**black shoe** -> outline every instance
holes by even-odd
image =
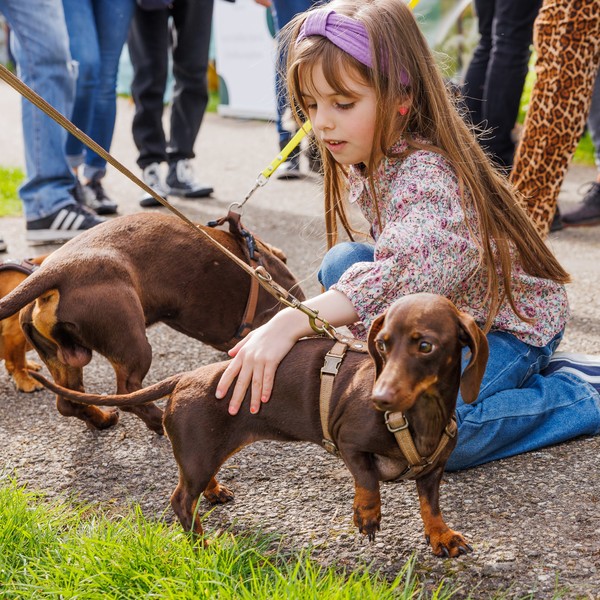
[[[596,182],[592,182],[589,186],[587,192],[577,208],[563,215],[562,219],[565,226],[591,226],[600,224],[600,183]]]
[[[87,206],[93,210],[99,215],[112,215],[117,213],[118,205],[106,194],[101,181],[101,177],[95,175],[89,182],[83,186],[85,191],[88,192],[85,197]]]
[[[562,217],[559,208],[557,207],[554,217],[550,226],[550,233],[560,231],[564,229],[564,225]]]
[[[8,248],[6,243],[4,242],[3,238],[0,238],[0,253],[2,253],[6,252]]]
[[[213,188],[205,184],[201,184],[195,181],[193,169],[190,159],[181,159],[170,164],[166,180],[166,185],[170,194],[186,198],[200,198],[209,196],[213,192]]]
[[[97,217],[89,208],[76,203],[62,208],[49,216],[36,220],[28,221],[26,227],[26,240],[36,242],[49,242],[47,243],[60,242],[70,239],[82,232],[104,222],[104,219]]]

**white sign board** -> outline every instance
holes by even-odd
[[[218,109],[219,115],[272,120],[276,119],[275,77],[276,42],[270,29],[268,9],[259,5],[253,0],[238,0],[231,2],[216,0],[213,27],[213,37],[215,45],[216,68],[219,76],[220,102]]]

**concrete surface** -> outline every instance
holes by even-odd
[[[467,535],[476,552],[453,562],[432,558],[424,542],[413,483],[383,486],[383,530],[372,545],[357,535],[351,522],[352,480],[345,467],[318,447],[262,442],[246,449],[226,463],[221,479],[236,492],[236,502],[213,510],[205,523],[208,530],[232,526],[239,531],[261,528],[281,536],[285,548],[312,546],[319,562],[355,568],[366,564],[392,578],[413,551],[417,554],[417,571],[429,591],[445,580],[462,587],[456,597],[492,598],[503,589],[508,597],[560,598],[600,598],[600,438],[587,438],[447,476],[442,491],[442,507],[450,524]],[[138,501],[147,515],[173,520],[167,501],[177,479],[168,441],[150,434],[139,420],[126,414],[112,431],[89,432],[80,422],[58,416],[51,393],[17,394],[4,372],[0,377],[0,463],[7,472],[15,471],[21,482],[52,495],[68,495],[109,504],[117,510]],[[277,138],[273,124],[222,118],[209,113],[199,136],[194,163],[201,178],[215,186],[213,198],[193,201],[173,199],[175,206],[200,223],[224,215],[230,203],[242,200],[258,174],[275,155]],[[291,269],[301,278],[309,295],[318,291],[314,274],[324,250],[320,181],[315,176],[285,183],[274,179],[248,202],[243,222],[260,236],[286,251]],[[574,314],[561,349],[600,354],[600,228],[570,229],[551,236],[549,243],[574,277],[569,289]],[[155,357],[147,384],[206,362],[223,359],[223,355],[160,325],[148,331]],[[0,88],[0,165],[23,165],[18,96],[3,84]],[[121,98],[112,154],[137,173],[130,129],[133,106]],[[0,233],[9,244],[9,256],[16,258],[44,253],[52,246],[31,247],[25,243],[23,217],[0,219]],[[111,168],[105,182],[107,190],[119,201],[121,215],[137,212],[139,192],[135,185]],[[579,186],[595,178],[593,168],[572,167],[560,198],[563,208],[577,201]],[[86,371],[86,386],[95,391],[112,391],[114,378],[105,360],[95,359]]]

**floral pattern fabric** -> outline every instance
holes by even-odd
[[[401,296],[419,292],[437,293],[449,298],[460,310],[471,314],[480,325],[485,324],[487,313],[485,303],[486,278],[481,272],[478,245],[472,235],[477,235],[477,214],[466,198],[466,215],[461,202],[458,179],[448,160],[435,152],[419,150],[404,158],[384,158],[375,177],[382,223],[378,223],[376,207],[366,178],[358,167],[351,167],[349,174],[349,201],[356,202],[371,225],[371,233],[375,241],[374,262],[362,262],[353,264],[332,288],[344,293],[351,301],[360,319],[352,328],[355,335],[363,337],[374,318]],[[514,302],[521,313],[534,320],[530,323],[523,321],[515,314],[505,299],[493,323],[492,329],[511,333],[524,342],[536,346],[544,346],[564,328],[569,314],[568,300],[565,287],[553,281],[528,275],[514,256],[512,277]],[[392,148],[396,154],[407,150],[406,141],[401,141]]]

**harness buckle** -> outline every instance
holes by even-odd
[[[341,364],[344,357],[343,355],[336,355],[328,352],[324,358],[324,364],[320,371],[322,376],[325,374],[336,376],[338,372]]]
[[[404,424],[396,427],[390,424],[389,417],[393,413],[390,411],[386,411],[384,414],[385,423],[387,428],[390,432],[395,433],[403,430],[408,428],[409,424],[407,419],[403,415]]]

